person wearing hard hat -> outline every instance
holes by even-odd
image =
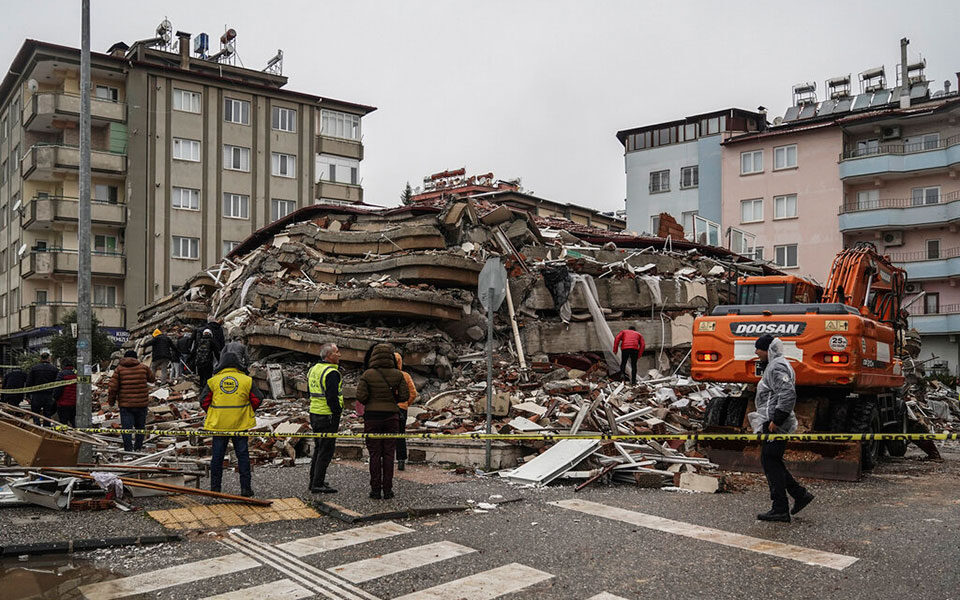
[[[153,330],[153,337],[144,344],[144,347],[152,347],[151,362],[151,367],[158,382],[162,385],[166,384],[167,380],[167,375],[171,362],[175,360],[179,360],[179,355],[175,344],[171,338],[158,329]]]

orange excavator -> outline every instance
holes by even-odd
[[[906,431],[906,409],[898,393],[904,381],[899,357],[901,332],[906,326],[905,314],[901,309],[907,276],[869,243],[859,243],[835,256],[826,286],[821,290],[810,282],[794,276],[750,277],[738,279],[738,304],[717,306],[710,315],[697,318],[694,322],[691,375],[698,382],[757,384],[763,369],[754,351],[755,339],[766,333],[779,337],[795,371],[798,400],[795,410],[802,432],[869,433]],[[906,449],[905,441],[849,443],[788,444],[787,461],[798,475],[856,481],[863,469],[871,469],[882,455],[885,445],[890,454],[902,456]],[[744,414],[751,408],[752,397],[748,391],[740,396],[716,398],[708,405],[704,423],[711,429],[744,426]],[[757,470],[759,448],[739,442],[713,442],[707,449],[710,459],[732,469]]]

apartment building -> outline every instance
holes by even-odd
[[[687,237],[708,244],[721,245],[722,204],[722,140],[748,132],[762,131],[766,127],[765,111],[755,112],[732,108],[693,116],[682,119],[619,131],[616,136],[624,148],[626,183],[626,213],[627,229],[639,233],[657,234],[659,215],[666,212],[682,225]]]
[[[909,63],[902,58],[898,86],[887,86],[885,68],[878,67],[859,73],[859,93],[853,92],[851,75],[826,80],[824,101],[818,100],[813,82],[794,85],[794,103],[767,131],[733,137],[723,142],[723,217],[729,249],[772,262],[781,268],[825,283],[835,253],[860,241],[870,241],[908,273],[907,301],[916,299],[908,308],[910,325],[922,333],[924,357],[934,369],[957,374],[960,354],[960,186],[956,181],[960,163],[960,97],[948,80],[939,91],[924,77],[925,62]]]
[[[231,64],[234,38],[224,39],[220,52],[209,57],[203,33],[191,56],[191,33],[173,32],[165,21],[153,39],[112,46],[107,53],[91,53],[93,311],[112,335],[122,340],[139,307],[171,292],[197,271],[216,262],[255,230],[307,204],[363,202],[360,166],[363,155],[360,120],[376,108],[284,89],[287,79],[279,73],[277,58],[263,72]],[[42,348],[56,331],[57,322],[76,305],[80,85],[78,49],[27,39],[0,85],[0,342],[8,352]]]

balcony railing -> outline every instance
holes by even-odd
[[[35,118],[45,116],[49,118],[40,120],[36,127],[38,131],[50,125],[50,118],[58,117],[72,117],[78,120],[80,112],[81,96],[62,92],[36,92],[24,104],[22,112],[22,123],[27,129],[31,129]],[[118,102],[91,97],[91,117],[92,121],[122,122],[126,120],[126,104]]]
[[[77,223],[78,217],[79,202],[77,198],[58,196],[35,196],[23,208],[21,216],[21,226],[25,229],[50,227],[54,223]],[[93,224],[122,227],[126,224],[127,210],[126,204],[97,200],[91,200],[91,219]]]
[[[960,190],[940,195],[936,203],[927,203],[925,198],[890,198],[865,201],[851,200],[841,205],[839,209],[839,214],[844,214],[856,212],[896,208],[907,208],[951,203],[960,200]]]
[[[364,155],[364,149],[363,145],[360,141],[337,138],[321,135],[316,135],[316,152],[319,154],[328,154],[362,160]]]
[[[24,278],[52,278],[56,279],[76,277],[78,271],[79,253],[75,250],[66,250],[57,248],[35,249],[24,257],[20,264],[20,275]],[[125,257],[123,253],[93,251],[91,255],[91,271],[94,276],[107,277],[125,277]]]
[[[918,302],[915,306],[908,309],[909,316],[914,317],[929,315],[943,315],[960,314],[960,304],[939,305],[935,311],[929,312],[926,311],[926,307],[922,305],[922,302]]]
[[[844,150],[840,157],[841,160],[891,154],[902,155],[941,149],[960,144],[960,135],[955,135],[947,138],[942,138],[936,141],[925,141],[913,143],[880,143],[875,146],[859,147],[851,147]]]
[[[321,180],[316,183],[316,195],[317,199],[329,199],[353,203],[363,202],[363,188],[358,185]]]
[[[895,263],[902,263],[928,261],[952,258],[960,256],[960,247],[953,247],[955,248],[941,249],[937,255],[933,256],[926,250],[911,252],[890,253],[890,260]]]
[[[20,309],[19,320],[19,329],[29,329],[59,326],[69,313],[76,310],[77,302],[44,302],[26,305]],[[103,327],[120,328],[125,328],[125,306],[121,304],[99,304],[93,303],[92,310]]]
[[[50,179],[53,172],[66,170],[75,171],[79,169],[80,159],[79,147],[59,144],[34,144],[25,154],[21,161],[21,174],[24,179]],[[122,176],[127,170],[127,158],[125,154],[93,149],[91,153],[91,172],[109,175]]]

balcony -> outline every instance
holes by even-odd
[[[839,172],[841,179],[888,174],[900,174],[935,169],[943,169],[960,163],[960,134],[934,142],[930,141],[908,144],[901,143],[883,144],[866,148],[849,148],[840,155]]]
[[[24,179],[40,181],[55,181],[64,179],[64,176],[76,176],[79,169],[80,159],[79,148],[61,145],[34,145],[25,154],[21,161],[21,174]],[[91,150],[91,172],[101,176],[114,177],[122,177],[126,174],[127,162],[126,155],[97,150]]]
[[[63,197],[40,197],[35,197],[24,206],[20,218],[22,228],[29,230],[67,229],[77,226],[78,218],[79,201],[75,198]],[[126,224],[127,211],[125,204],[96,201],[91,201],[91,221],[95,225],[123,228]]]
[[[907,273],[907,277],[909,281],[939,279],[960,276],[960,246],[941,250],[937,258],[931,258],[926,251],[893,253],[890,255],[891,261],[905,269]]]
[[[79,256],[76,250],[49,249],[45,250],[35,250],[24,256],[20,264],[20,276],[24,278],[65,280],[76,279],[78,272],[78,262]],[[102,277],[121,278],[125,276],[125,256],[121,253],[106,253],[94,252],[92,256],[91,267],[93,277]]]
[[[30,131],[45,132],[63,128],[57,127],[55,123],[64,121],[79,122],[81,99],[79,95],[68,94],[59,92],[37,92],[24,104],[22,115],[23,127]],[[126,121],[126,104],[91,97],[91,120],[93,124],[121,123]]]
[[[363,160],[364,148],[361,142],[357,141],[325,136],[321,135],[316,135],[316,153],[321,154],[327,154],[355,159],[358,160]]]
[[[58,326],[69,313],[76,310],[78,304],[65,302],[63,303],[54,303],[32,304],[22,307],[19,312],[19,326],[20,330],[53,327]],[[108,306],[104,305],[93,305],[92,310],[102,327],[119,328],[125,328],[125,307],[121,305]]]
[[[861,202],[855,200],[841,205],[839,211],[839,227],[841,231],[867,230],[883,227],[912,227],[946,223],[960,220],[960,190],[939,196],[939,202],[931,204],[922,204],[918,199],[910,198],[883,199]]]
[[[940,306],[937,313],[910,315],[909,320],[910,327],[917,329],[919,333],[928,335],[941,334],[953,334],[960,333],[960,304],[954,304]]]
[[[363,189],[358,185],[348,184],[321,180],[316,183],[316,196],[317,200],[328,199],[349,203],[359,203],[363,201]]]

